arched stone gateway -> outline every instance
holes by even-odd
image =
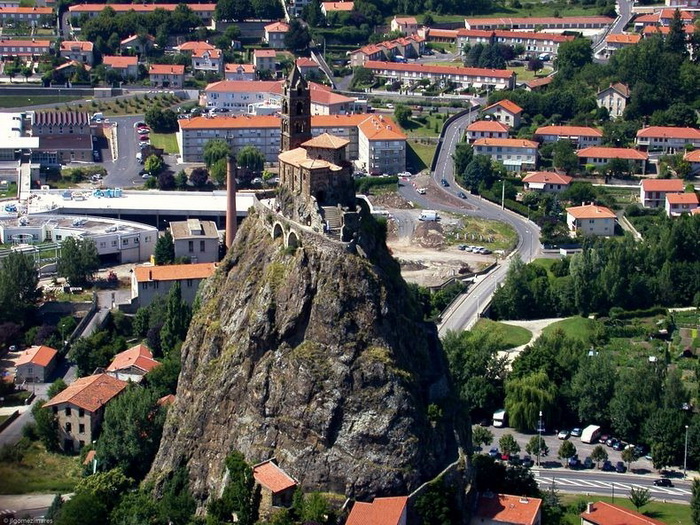
[[[282,225],[278,222],[276,222],[273,227],[272,232],[272,238],[275,239],[279,238],[284,236],[284,230]]]
[[[300,247],[301,243],[297,234],[292,230],[293,231],[290,231],[287,237],[286,247],[292,248],[296,249],[296,248]]]

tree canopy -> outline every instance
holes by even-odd
[[[84,286],[90,282],[94,277],[95,273],[99,267],[100,261],[95,242],[90,239],[82,239],[70,236],[65,239],[61,244],[61,252],[57,264],[57,270],[58,274],[67,279],[71,286]]]

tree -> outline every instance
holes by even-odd
[[[50,400],[57,395],[57,394],[66,389],[68,385],[66,383],[63,378],[57,378],[51,385],[47,391],[47,396]]]
[[[447,484],[442,477],[441,477],[429,484],[425,491],[416,498],[415,507],[416,514],[421,518],[422,523],[429,523],[433,525],[451,525],[459,522],[457,513],[454,503],[454,488]]]
[[[645,488],[636,488],[632,487],[630,490],[629,500],[635,507],[638,512],[642,506],[643,507],[652,501],[651,495],[649,490]]]
[[[612,398],[615,388],[616,375],[614,365],[608,354],[602,351],[597,354],[583,357],[575,374],[572,379],[571,387],[572,391],[572,398],[576,400],[577,415],[580,421],[594,421],[598,424],[607,423],[610,419],[606,403],[601,403],[601,400]]]
[[[174,241],[172,235],[168,229],[163,235],[159,236],[154,249],[155,265],[164,265],[173,264],[175,258],[174,245]]]
[[[103,367],[107,367],[114,356],[118,353],[126,349],[126,342],[124,337],[117,337],[111,332],[107,330],[100,330],[87,337],[81,337],[72,345],[68,356],[76,365],[80,376],[85,376],[93,373],[96,368]]]
[[[505,433],[499,440],[499,446],[502,453],[508,455],[515,454],[519,453],[521,449],[519,445],[511,433]]]
[[[627,468],[630,468],[632,462],[637,461],[638,457],[633,447],[628,447],[623,450],[621,454],[621,459],[627,464]]]
[[[33,68],[29,66],[26,66],[21,68],[21,73],[24,78],[25,78],[25,82],[27,82],[29,77],[33,75]]]
[[[157,185],[158,189],[163,190],[172,190],[175,186],[175,179],[172,173],[168,171],[163,171],[158,175],[157,179]],[[153,178],[149,180],[154,180]]]
[[[394,116],[397,122],[401,127],[406,128],[409,123],[412,112],[410,108],[403,104],[396,104],[394,112]]]
[[[492,186],[495,176],[490,157],[483,155],[475,155],[471,161],[467,166],[463,174],[463,179],[464,183],[470,190],[477,191],[482,184],[488,188]]]
[[[245,146],[239,150],[236,159],[237,166],[255,173],[262,171],[264,167],[265,158],[262,152],[256,146]]]
[[[146,160],[144,165],[144,169],[153,176],[157,176],[161,173],[165,166],[163,160],[159,156],[155,155],[150,155]]]
[[[563,460],[567,460],[569,458],[573,457],[577,452],[575,445],[568,440],[563,441],[558,450],[558,458]]]
[[[696,525],[700,523],[700,478],[694,478],[692,485],[692,493],[690,505],[691,509],[692,523]]]
[[[209,174],[206,168],[198,167],[193,169],[189,177],[190,182],[197,188],[201,188],[205,186],[208,180]]]
[[[561,77],[567,79],[572,78],[584,65],[592,63],[593,55],[592,45],[590,40],[585,38],[575,38],[574,40],[563,42],[559,47],[557,57],[555,64]]]
[[[325,18],[323,14],[319,0],[313,0],[303,8],[303,14],[302,18],[312,27],[318,27],[325,24]]]
[[[109,514],[107,506],[104,501],[93,494],[89,493],[78,493],[64,503],[58,514],[56,521],[56,525],[102,525],[109,522],[108,518]]]
[[[91,239],[82,239],[70,236],[66,238],[61,244],[61,252],[57,264],[57,273],[66,278],[71,286],[84,286],[93,279],[95,273],[99,267],[99,257],[95,242]]]
[[[166,315],[164,324],[161,330],[161,348],[166,356],[174,349],[178,342],[181,342],[185,340],[191,317],[191,310],[188,303],[182,299],[180,285],[178,281],[171,288],[168,294]]]
[[[230,145],[223,139],[213,139],[206,142],[203,149],[203,158],[206,165],[209,168],[218,161],[222,159],[226,159],[229,155],[232,155],[232,150]]]
[[[465,142],[461,142],[456,145],[455,151],[452,157],[454,164],[454,171],[456,175],[463,176],[466,169],[472,160],[474,155],[473,147],[469,144]]]
[[[289,26],[289,31],[285,34],[284,41],[285,47],[296,52],[304,51],[308,46],[311,41],[311,37],[307,26],[299,19],[295,18],[291,22]]]
[[[177,131],[179,126],[177,116],[172,110],[168,109],[161,110],[157,106],[153,106],[146,111],[145,118],[146,123],[157,133],[171,133]]]
[[[549,449],[543,437],[539,436],[532,436],[528,442],[525,449],[528,454],[538,456],[545,456],[549,454]]]
[[[218,21],[242,21],[250,17],[253,13],[253,9],[250,0],[221,0],[216,3],[215,16]]]
[[[280,2],[273,0],[252,0],[252,9],[256,18],[264,20],[271,20],[278,19],[284,16],[284,13]]]
[[[592,460],[596,463],[596,468],[598,468],[600,462],[604,462],[608,460],[608,453],[602,445],[596,445],[592,451],[590,456]]]
[[[184,170],[179,170],[175,176],[175,185],[176,189],[182,191],[187,189],[188,178]]]
[[[239,525],[253,525],[257,519],[254,502],[254,481],[252,469],[246,462],[244,456],[236,450],[227,456],[226,463],[228,474],[228,482],[223,491],[221,498],[211,500],[207,508],[208,515],[223,522],[227,522],[234,511],[237,515]]]
[[[98,440],[96,449],[100,467],[102,470],[121,469],[125,475],[138,480],[143,479],[148,472],[159,446],[165,415],[164,410],[158,405],[155,393],[135,385],[123,392],[107,406],[101,434]]]
[[[51,504],[47,510],[45,515],[45,519],[55,521],[57,518],[59,512],[63,505],[64,501],[60,494],[56,494]]]
[[[493,442],[494,436],[492,432],[486,428],[481,426],[473,426],[472,429],[472,441],[473,445],[478,446],[484,445],[489,446]]]
[[[559,140],[554,144],[553,153],[553,163],[554,167],[562,169],[568,173],[578,170],[579,160],[572,142],[567,140]]]
[[[533,57],[529,59],[527,65],[527,69],[531,71],[537,71],[541,70],[544,66],[543,62],[538,58],[533,56]]]
[[[105,472],[99,472],[84,478],[79,481],[74,490],[76,494],[90,494],[96,496],[100,501],[104,501],[110,510],[124,493],[134,485],[134,479],[127,477],[120,468],[114,468]]]
[[[505,407],[512,426],[520,431],[536,429],[540,410],[546,415],[551,411],[556,399],[556,386],[544,371],[532,373],[521,378],[509,379],[506,383],[506,390]]]
[[[48,451],[54,452],[59,450],[58,433],[58,423],[53,411],[49,408],[43,408],[46,401],[42,399],[35,403],[32,408],[32,412],[36,425],[36,431],[42,443]]]
[[[0,320],[22,323],[30,313],[40,295],[38,288],[38,275],[32,259],[23,253],[15,252],[10,252],[5,258],[0,261]]]
[[[620,178],[624,178],[626,174],[631,174],[633,170],[631,165],[629,161],[625,159],[619,158],[613,158],[607,163],[603,169],[603,172],[613,177]]]
[[[666,48],[669,52],[679,56],[683,56],[687,55],[686,42],[686,34],[684,28],[684,24],[681,18],[680,10],[676,8],[673,16],[669,25],[669,32],[665,35],[664,42]]]

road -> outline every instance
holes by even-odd
[[[512,226],[518,234],[518,243],[515,250],[525,262],[537,256],[540,249],[538,226],[525,218],[477,196],[470,195],[468,191],[458,186],[455,180],[452,156],[458,143],[462,140],[466,127],[478,117],[478,106],[450,123],[445,132],[435,171],[433,176],[437,185],[444,193],[455,197],[461,191],[468,195],[464,206],[447,205],[428,200],[425,195],[419,195],[411,185],[403,185],[400,191],[407,200],[415,202],[425,208],[454,212],[504,222]],[[444,335],[449,329],[457,331],[467,329],[473,325],[487,304],[496,288],[505,279],[510,259],[505,259],[499,263],[495,270],[484,276],[480,276],[472,287],[446,311],[438,327],[440,335]],[[447,180],[450,186],[444,187],[439,184],[441,179]]]
[[[632,9],[634,4],[634,0],[617,0],[617,9],[618,15],[613,24],[603,33],[598,41],[594,43],[593,52],[593,56],[596,57],[604,53],[606,45],[606,37],[611,34],[618,34],[622,33],[624,29],[629,22],[633,14]]]
[[[111,154],[107,149],[103,150],[103,164],[108,173],[103,182],[105,187],[119,187],[124,188],[143,185],[143,181],[138,174],[142,167],[136,159],[136,155],[140,150],[138,144],[138,138],[133,126],[135,122],[143,121],[143,116],[110,117],[109,121],[117,123],[117,160],[113,160]]]

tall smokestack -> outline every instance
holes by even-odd
[[[227,178],[226,182],[227,188],[227,202],[226,225],[225,239],[227,250],[231,247],[237,231],[236,189],[236,171],[233,158],[230,154],[227,158]]]

